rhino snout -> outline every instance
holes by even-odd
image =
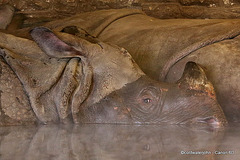
[[[223,126],[227,124],[227,121],[225,119],[219,118],[217,118],[212,116],[210,117],[200,118],[196,118],[196,122],[199,123],[207,124],[207,125],[215,127],[219,127]]]

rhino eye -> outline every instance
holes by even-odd
[[[130,112],[133,118],[135,118],[140,122],[150,122],[150,120],[155,119],[160,115],[162,107],[161,106],[161,94],[162,96],[161,88],[158,87],[158,86],[150,85],[152,86],[147,86],[141,89],[139,93],[135,99],[135,97],[131,98],[131,104],[130,109],[131,107],[131,112]]]
[[[138,97],[137,104],[138,102],[138,109],[145,112],[149,112],[155,108],[157,107],[157,105],[160,93],[157,89],[151,86],[146,88],[141,91]]]
[[[146,103],[151,103],[153,101],[149,98],[145,98],[144,100],[143,98],[143,102]]]

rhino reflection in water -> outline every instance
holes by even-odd
[[[60,122],[65,123],[72,121],[75,123],[108,123],[131,124],[152,124],[157,123],[180,124],[205,124],[222,125],[226,123],[225,117],[222,110],[216,100],[215,93],[212,84],[208,81],[202,68],[193,62],[188,63],[181,79],[175,84],[169,84],[156,81],[151,79],[145,75],[125,49],[101,42],[93,43],[70,34],[57,32],[53,33],[50,29],[43,27],[38,27],[31,30],[31,35],[34,41],[27,39],[21,38],[8,34],[0,33],[0,52],[3,58],[1,60],[1,75],[0,79],[1,95],[1,124],[6,125],[25,124],[39,122],[46,124],[52,122]]]
[[[163,160],[174,159],[201,160],[210,158],[215,159],[238,159],[240,153],[236,153],[233,155],[219,156],[213,153],[216,151],[225,150],[236,150],[239,146],[239,144],[234,142],[239,140],[238,134],[239,132],[239,128],[234,128],[235,133],[229,132],[229,130],[214,129],[214,132],[204,129],[188,127],[173,125],[139,125],[110,125],[92,124],[90,125],[44,125],[37,127],[28,126],[2,127],[0,136],[1,140],[0,149],[1,159],[7,160],[31,160],[60,159],[68,160],[77,159],[122,160],[125,159],[131,160],[138,159],[159,159]],[[199,155],[181,154],[181,151],[205,151],[212,152],[212,154]],[[10,149],[14,152],[9,152]]]

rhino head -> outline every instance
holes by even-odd
[[[157,124],[161,123],[176,124],[201,124],[222,125],[226,123],[226,119],[221,108],[217,102],[214,90],[212,85],[208,80],[202,68],[198,65],[192,62],[187,64],[182,78],[175,84],[162,83],[151,79],[143,73],[127,51],[122,48],[101,42],[93,43],[78,37],[65,33],[58,32],[54,33],[47,28],[41,27],[36,27],[31,32],[31,36],[43,51],[49,56],[62,59],[67,58],[79,57],[88,64],[93,74],[90,87],[85,98],[79,107],[78,119],[73,120],[77,123],[102,123],[137,124]]]

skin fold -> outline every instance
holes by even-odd
[[[13,97],[1,105],[1,108],[10,108],[9,112],[1,111],[7,116],[3,118],[3,125],[15,125],[17,121],[21,124],[26,124],[30,122],[47,124],[50,123],[67,123],[71,122],[78,123],[104,123],[127,124],[172,124],[205,125],[222,126],[227,124],[225,116],[217,101],[214,89],[210,81],[208,80],[204,71],[200,66],[193,62],[187,63],[180,79],[175,83],[167,83],[154,80],[148,77],[139,67],[128,51],[123,48],[110,44],[102,42],[96,39],[87,37],[79,37],[71,34],[54,31],[46,27],[35,27],[29,32],[23,33],[32,38],[22,38],[4,33],[0,33],[0,51],[2,58],[1,66],[5,65],[16,78],[19,82],[9,81],[14,87],[20,83],[27,102],[25,106],[34,116],[29,119],[24,118],[25,112],[18,113],[23,117],[14,118],[13,114],[17,114],[14,108],[9,107],[13,102],[15,103],[17,96],[13,95],[14,91],[5,87],[5,83],[1,83],[1,87],[2,95]],[[12,120],[8,124],[4,123],[6,118]],[[6,78],[8,72],[1,75],[2,79]]]
[[[119,10],[104,10],[93,12],[80,14],[61,20],[50,22],[45,25],[56,31],[61,31],[81,37],[85,37],[91,35],[97,38],[101,41],[114,44],[127,49],[133,58],[139,66],[147,75],[156,80],[164,82],[175,83],[180,79],[183,73],[186,63],[192,61],[204,68],[208,79],[212,82],[216,92],[216,96],[229,122],[240,122],[240,84],[238,83],[239,75],[239,50],[240,21],[236,19],[213,19],[209,20],[193,19],[158,19],[147,16],[142,12],[138,10],[124,9]]]

